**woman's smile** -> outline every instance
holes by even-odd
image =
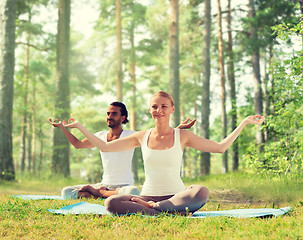
[[[161,96],[156,96],[152,98],[150,104],[150,112],[152,115],[154,119],[163,119],[170,116],[171,113],[173,113],[174,109],[169,99]]]
[[[154,114],[155,119],[156,118],[161,118],[165,116],[161,114],[162,115],[158,114]]]

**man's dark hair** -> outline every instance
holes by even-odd
[[[113,106],[120,107],[121,115],[121,116],[125,116],[125,120],[121,123],[124,124],[125,124],[129,122],[128,118],[127,120],[128,114],[128,112],[125,105],[121,102],[113,102],[109,105]]]

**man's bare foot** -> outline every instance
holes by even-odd
[[[81,191],[81,193],[79,190],[78,195],[78,197],[79,199],[84,198],[92,198],[96,199],[99,198],[95,196],[89,192],[85,191]]]
[[[108,190],[109,191],[110,190],[103,186],[98,189],[98,190],[100,197],[104,197],[108,194],[106,194]]]

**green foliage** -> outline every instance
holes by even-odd
[[[302,153],[303,151],[303,94],[303,84],[302,73],[303,59],[301,51],[291,56],[293,57],[273,66],[274,76],[274,92],[271,93],[274,106],[272,114],[266,118],[264,131],[268,131],[268,142],[264,147],[263,151],[259,154],[259,147],[255,146],[251,146],[246,157],[247,171],[258,173],[289,174],[300,176],[302,175],[303,163]],[[281,38],[288,39],[287,35],[297,32],[301,25],[301,22],[298,27],[290,28],[286,28],[282,25],[274,27],[275,30]]]
[[[93,133],[103,130],[107,129],[106,118],[106,111],[109,105],[105,104],[101,104],[94,98],[83,98],[79,97],[74,100],[72,106],[73,104],[72,112],[71,116],[76,119],[79,119],[84,126],[87,126],[87,129]],[[92,183],[100,182],[103,170],[102,171],[102,167],[99,150],[95,148],[91,149],[76,149],[73,147],[71,147],[71,153],[70,157],[71,165],[71,175],[81,177],[88,181]],[[81,140],[85,138],[82,133],[76,130],[71,129],[71,131],[77,138]],[[87,176],[81,176],[81,171],[85,171]]]
[[[295,16],[296,7],[294,1],[282,0],[255,0],[255,8],[256,16],[252,17],[246,17],[242,19],[243,23],[243,29],[247,29],[241,35],[241,44],[244,50],[248,52],[248,56],[257,49],[266,49],[269,45],[277,44],[277,40],[272,27],[280,23],[284,24],[288,23],[288,24],[292,25],[298,21],[298,17]],[[257,39],[253,39],[249,33],[251,27],[255,28],[257,32]]]
[[[57,1],[35,0],[19,1],[17,19],[17,41],[16,58],[13,136],[15,166],[19,168],[22,114],[26,112],[33,117],[33,107],[36,107],[36,151],[37,165],[41,164],[40,171],[48,171],[52,149],[52,140],[53,128],[47,121],[49,117],[53,117],[55,92],[56,35],[43,28],[57,21],[56,17],[47,19],[47,23],[38,21],[41,8],[46,7],[57,16]],[[153,122],[148,111],[148,97],[159,89],[168,91],[169,67],[169,41],[168,37],[169,15],[169,2],[157,0],[151,1],[138,1],[126,0],[121,2],[123,59],[123,100],[129,108],[133,100],[131,90],[134,84],[129,81],[129,65],[131,58],[130,40],[132,29],[134,30],[136,57],[136,75],[137,87],[136,106],[138,130],[153,127]],[[95,24],[93,37],[83,42],[84,36],[77,32],[71,31],[70,73],[70,84],[72,116],[81,121],[92,133],[106,128],[104,113],[109,103],[107,99],[101,99],[106,93],[115,97],[116,87],[116,41],[115,2],[107,0],[91,1],[100,14]],[[275,101],[276,116],[267,116],[265,130],[269,131],[270,143],[275,136],[278,140],[273,146],[265,145],[268,152],[274,149],[289,160],[282,164],[284,171],[298,169],[302,150],[296,152],[296,147],[301,145],[302,133],[300,129],[302,109],[298,110],[302,89],[297,87],[301,82],[293,76],[301,74],[299,53],[298,56],[275,68],[275,93],[271,93]],[[190,1],[180,1],[179,18],[180,80],[181,119],[197,117],[198,121],[194,130],[199,136],[200,126],[199,120],[201,105],[201,71],[203,43],[203,1],[192,0]],[[298,18],[294,17],[295,8],[292,1],[282,0],[276,1],[272,0],[268,1],[258,0],[256,4],[256,19],[247,19],[246,25],[240,21],[241,17],[248,14],[233,8],[233,26],[236,74],[239,76],[247,70],[243,65],[243,50],[239,46],[245,46],[245,50],[250,49],[249,44],[258,44],[262,47],[277,44],[276,37],[289,38],[290,34],[285,34],[277,28],[272,30],[271,25],[281,23],[281,30],[290,29],[298,33],[302,31],[300,25],[293,24]],[[92,173],[94,179],[102,172],[99,153],[91,149],[76,150],[71,146],[71,169],[76,172],[83,168]],[[26,33],[31,33],[29,80],[28,90],[24,89],[24,75],[25,41]],[[247,127],[238,139],[240,146],[240,158],[245,155],[245,150],[255,138],[255,127]],[[211,82],[218,85],[216,76],[213,72],[217,71],[217,46],[215,18],[213,18],[212,38],[212,77]],[[253,114],[253,94],[249,94],[240,104],[238,115],[239,122],[248,115]],[[195,151],[188,151],[188,171],[193,176],[201,155]],[[247,41],[251,40],[248,36],[249,23],[257,27],[260,40],[247,43],[239,37],[239,32],[244,33]],[[218,118],[211,130],[211,140],[220,140],[220,121]],[[23,105],[23,96],[28,93],[28,108]],[[279,145],[282,141],[287,142],[290,151],[283,151],[283,144]],[[248,151],[255,156],[259,156],[257,147],[253,148]],[[271,158],[270,168],[274,169],[274,154]],[[245,165],[246,163],[255,160],[248,159],[243,166],[250,167],[254,164]],[[34,133],[28,126],[28,135]],[[75,135],[80,138],[84,137],[75,131]],[[76,4],[87,4],[84,0]],[[245,80],[240,80],[239,85],[243,84]],[[277,58],[283,53],[278,52]],[[214,159],[222,156],[217,154]],[[72,1],[72,10],[75,3]],[[288,77],[285,73],[293,75]],[[247,91],[253,93],[252,89]],[[96,165],[96,170],[92,169]]]
[[[71,57],[70,66],[70,79],[71,99],[75,99],[79,96],[83,97],[85,96],[100,95],[101,91],[94,86],[96,79],[96,77],[89,68],[92,67],[88,64],[90,60],[87,56],[88,49],[84,46],[79,46],[79,42],[83,41],[83,36],[76,32],[72,32],[71,39],[71,44],[70,59]]]

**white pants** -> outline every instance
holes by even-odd
[[[99,183],[95,184],[88,184],[91,186],[95,188],[105,187],[109,189],[110,190],[116,190],[117,188],[121,188],[119,190],[119,194],[124,194],[139,195],[139,191],[135,186],[127,185],[106,185]],[[61,194],[64,200],[65,199],[77,199],[79,190],[84,186],[88,185],[86,184],[84,185],[77,185],[65,187],[62,189]]]

